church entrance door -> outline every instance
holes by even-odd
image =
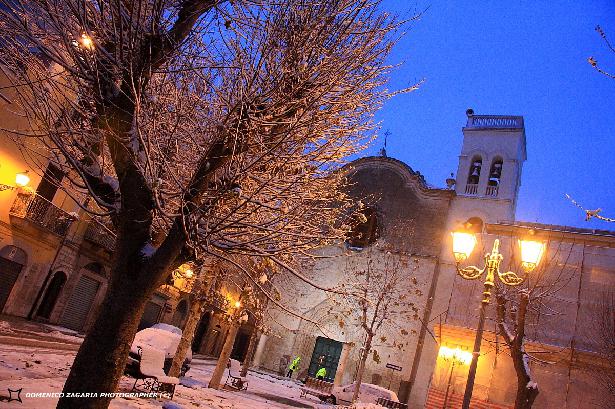
[[[315,377],[317,371],[323,367],[326,369],[327,373],[325,380],[333,383],[337,369],[343,345],[343,343],[332,339],[322,337],[318,337],[315,345],[308,369],[308,376]]]

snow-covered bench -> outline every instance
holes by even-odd
[[[313,395],[323,400],[332,395],[333,383],[309,377],[308,377],[305,382],[301,388],[301,397],[305,397],[307,395]]]
[[[378,404],[386,408],[395,409],[406,409],[408,408],[407,404],[394,401],[381,397],[377,399],[377,404]]]
[[[139,373],[135,380],[132,391],[139,390],[136,383],[143,379],[144,388],[152,392],[167,392],[171,394],[171,400],[174,395],[175,387],[179,382],[178,378],[167,376],[163,370],[165,357],[165,352],[151,347],[138,348],[141,356],[139,364]]]
[[[225,385],[237,390],[247,390],[248,383],[245,377],[238,376],[234,376],[233,372],[238,375],[240,375],[240,365],[239,361],[230,358],[227,364],[228,371],[228,375],[226,380]]]

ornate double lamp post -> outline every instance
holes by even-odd
[[[502,283],[509,286],[516,286],[523,282],[524,278],[511,271],[503,273],[499,270],[503,257],[499,252],[499,239],[494,240],[492,252],[485,255],[485,265],[482,269],[473,265],[463,268],[459,265],[470,256],[477,242],[475,234],[469,231],[456,231],[452,233],[453,239],[453,252],[456,262],[456,268],[459,275],[468,280],[478,279],[486,272],[483,294],[479,312],[479,320],[465,391],[462,408],[469,409],[476,374],[478,358],[479,357],[485,318],[485,310],[490,301],[491,291],[495,284],[496,274]],[[519,240],[521,254],[522,268],[526,274],[532,271],[539,264],[544,248],[544,243],[535,241]]]

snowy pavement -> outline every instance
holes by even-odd
[[[27,395],[35,393],[60,393],[75,356],[75,351],[34,348],[28,346],[0,345],[0,400],[0,408],[28,408],[36,409],[55,408],[58,397],[33,397]],[[217,409],[244,408],[333,408],[319,403],[316,399],[300,398],[299,385],[289,380],[281,380],[271,376],[252,372],[248,376],[249,387],[247,391],[212,390],[206,387],[216,362],[211,360],[195,359],[186,377],[182,379],[182,384],[177,386],[175,395],[172,402],[179,408],[213,408]],[[114,409],[159,408],[170,401],[166,399],[141,398],[114,398],[110,407]],[[20,395],[23,403],[15,407],[15,402],[6,402],[9,395],[8,389],[16,390],[23,387]],[[130,392],[134,379],[123,376],[118,392]]]

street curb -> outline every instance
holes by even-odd
[[[4,336],[0,335],[0,344],[4,345],[27,346],[41,348],[45,348],[61,350],[77,351],[81,344],[76,344],[65,342],[60,341],[56,342],[41,340],[34,339],[30,338],[24,338],[9,336]]]

